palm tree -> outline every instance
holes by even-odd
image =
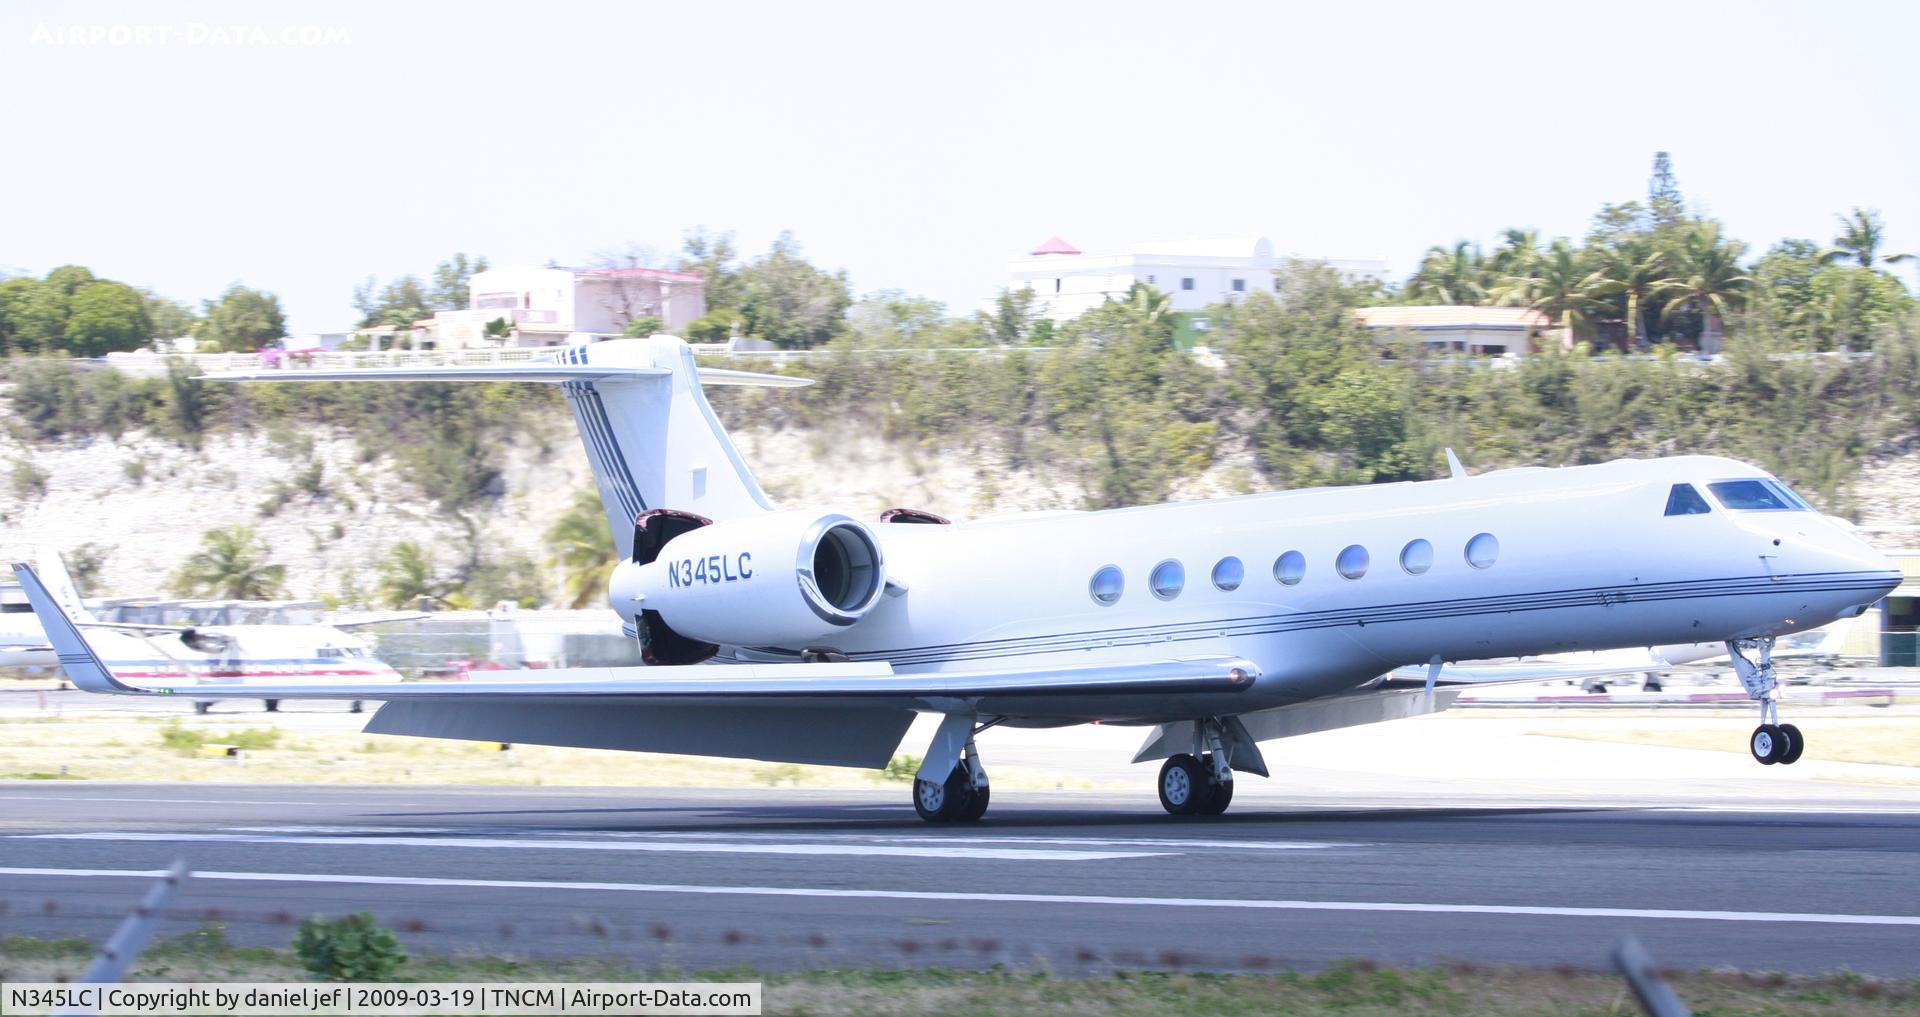
[[[1879,251],[1884,242],[1884,223],[1878,211],[1864,209],[1856,206],[1849,215],[1837,217],[1843,229],[1832,245],[1821,252],[1819,258],[1824,263],[1849,260],[1856,261],[1861,267],[1874,268],[1876,261],[1896,263],[1913,258],[1912,254],[1900,253],[1879,257]]]
[[[577,609],[587,607],[604,594],[618,556],[599,497],[593,489],[578,492],[570,508],[553,522],[544,535],[551,548],[550,562],[562,571],[564,598],[567,607]]]
[[[1646,339],[1645,314],[1648,299],[1671,281],[1668,258],[1647,236],[1633,235],[1622,238],[1617,244],[1599,249],[1605,264],[1601,270],[1604,278],[1595,295],[1624,295],[1628,345],[1634,347]]]
[[[1587,324],[1592,315],[1605,308],[1605,303],[1595,295],[1605,281],[1602,273],[1588,268],[1581,252],[1573,248],[1563,237],[1555,240],[1548,252],[1536,259],[1530,270],[1504,277],[1492,294],[1495,303],[1511,306],[1524,306],[1540,310],[1561,326],[1575,331]]]
[[[1504,231],[1501,244],[1487,260],[1487,266],[1496,277],[1524,275],[1531,271],[1540,258],[1540,238],[1537,230],[1510,228]]]
[[[187,558],[172,580],[173,590],[183,596],[204,596],[238,600],[270,599],[281,591],[286,566],[268,562],[269,549],[250,526],[236,526],[204,532],[199,550]]]
[[[1410,297],[1422,302],[1440,304],[1478,304],[1486,298],[1488,289],[1486,282],[1487,270],[1485,260],[1477,246],[1462,239],[1451,248],[1436,246],[1429,248],[1418,269],[1410,280],[1407,291]]]
[[[1724,318],[1744,304],[1746,292],[1753,284],[1753,279],[1738,262],[1746,247],[1737,240],[1723,240],[1717,224],[1700,223],[1686,234],[1681,245],[1675,252],[1673,277],[1658,292],[1667,299],[1662,313],[1670,314],[1691,307],[1706,316],[1706,333],[1717,334]]]
[[[393,546],[384,560],[378,564],[379,584],[374,596],[380,603],[390,608],[402,609],[415,607],[422,599],[444,603],[450,590],[449,584],[436,578],[432,554],[411,540]]]
[[[1159,290],[1150,284],[1136,280],[1130,285],[1125,302],[1138,316],[1142,323],[1150,326],[1165,325],[1171,327],[1172,295]]]

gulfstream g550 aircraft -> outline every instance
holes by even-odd
[[[1297,491],[1090,513],[1051,513],[956,524],[924,512],[896,509],[869,523],[835,511],[777,510],[759,488],[709,408],[701,384],[789,385],[794,379],[699,368],[680,340],[661,336],[600,342],[520,366],[228,374],[230,380],[524,381],[560,384],[571,403],[622,558],[609,587],[612,605],[642,645],[649,667],[502,673],[485,682],[356,682],[271,689],[278,698],[384,699],[369,732],[881,767],[892,757],[917,711],[943,717],[914,783],[914,807],[928,820],[976,820],[986,809],[990,789],[974,737],[995,724],[1048,728],[1096,721],[1150,728],[1135,761],[1160,760],[1160,802],[1176,815],[1224,811],[1239,773],[1268,774],[1258,743],[1272,738],[1441,711],[1459,691],[1447,662],[1664,644],[1724,643],[1763,719],[1750,744],[1761,763],[1793,762],[1805,746],[1798,729],[1779,722],[1770,650],[1776,637],[1856,614],[1899,583],[1890,562],[1808,506],[1764,470],[1726,458],[1684,457],[1555,469],[1513,469],[1428,482]],[[116,680],[24,565],[15,568],[75,684],[99,693],[169,693]],[[1563,665],[1500,669],[1501,682],[1581,673]],[[1393,679],[1391,670],[1423,664],[1425,680]]]

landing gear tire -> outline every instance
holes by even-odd
[[[1222,783],[1209,783],[1208,788],[1208,796],[1197,812],[1202,815],[1216,816],[1224,813],[1232,801],[1234,790],[1234,782],[1229,781]]]
[[[916,778],[913,798],[916,811],[923,820],[940,823],[978,819],[978,814],[970,815],[976,797],[980,798],[979,815],[985,812],[985,794],[977,795],[969,785],[968,777],[964,769],[956,768],[944,782],[938,783]]]
[[[355,700],[351,702],[349,713],[357,714],[362,713],[364,708],[362,700]]]
[[[1777,725],[1763,724],[1757,727],[1750,737],[1750,752],[1755,759],[1764,765],[1772,765],[1781,761],[1789,747],[1788,741]]]
[[[276,699],[268,699],[264,701],[266,712],[272,713],[279,712],[280,700]]]
[[[1805,749],[1805,740],[1800,730],[1794,724],[1781,724],[1778,729],[1787,742],[1787,750],[1779,757],[1779,762],[1783,765],[1790,765],[1798,761]]]
[[[956,819],[961,822],[974,822],[982,818],[987,811],[990,800],[990,786],[974,789],[970,789],[967,807]]]
[[[194,713],[204,715],[208,713],[212,704],[210,701],[197,701],[193,703]]]
[[[1208,775],[1199,760],[1192,755],[1182,753],[1168,758],[1161,769],[1158,782],[1160,802],[1168,813],[1175,815],[1191,815],[1199,812],[1210,796]]]

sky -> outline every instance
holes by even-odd
[[[1920,70],[1910,60],[1920,3],[1564,3],[760,3],[43,3],[15,0],[0,11],[0,82],[8,141],[0,158],[0,271],[39,273],[68,262],[194,304],[237,281],[279,294],[294,333],[348,328],[353,287],[368,276],[424,275],[455,250],[484,255],[495,264],[581,264],[636,244],[670,259],[688,228],[731,230],[749,255],[791,229],[815,263],[848,271],[856,293],[899,288],[970,312],[1007,283],[1007,258],[1057,234],[1092,254],[1158,238],[1260,234],[1300,256],[1383,258],[1404,275],[1429,245],[1492,240],[1510,225],[1578,237],[1602,202],[1643,199],[1653,152],[1669,150],[1683,193],[1758,250],[1785,236],[1830,241],[1838,214],[1858,205],[1884,212],[1890,251],[1920,251]]]

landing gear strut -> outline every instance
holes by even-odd
[[[1003,717],[975,727],[972,715],[953,714],[947,717],[936,734],[927,758],[929,762],[938,759],[944,744],[950,752],[951,741],[964,737],[957,760],[942,780],[932,779],[925,764],[914,781],[913,801],[916,812],[924,820],[931,822],[973,822],[983,817],[990,802],[990,787],[974,741],[975,735],[999,723]]]
[[[1176,815],[1219,815],[1225,812],[1233,797],[1234,782],[1230,754],[1224,738],[1224,727],[1216,718],[1194,722],[1193,753],[1181,753],[1168,758],[1161,769],[1158,784],[1160,802],[1167,812]]]
[[[1779,723],[1778,685],[1771,659],[1774,638],[1769,638],[1727,641],[1726,646],[1738,677],[1750,698],[1760,703],[1761,723],[1752,733],[1749,742],[1750,754],[1763,765],[1792,764],[1800,758],[1805,748],[1805,739],[1796,725]],[[1747,656],[1748,651],[1758,652],[1758,662]]]

